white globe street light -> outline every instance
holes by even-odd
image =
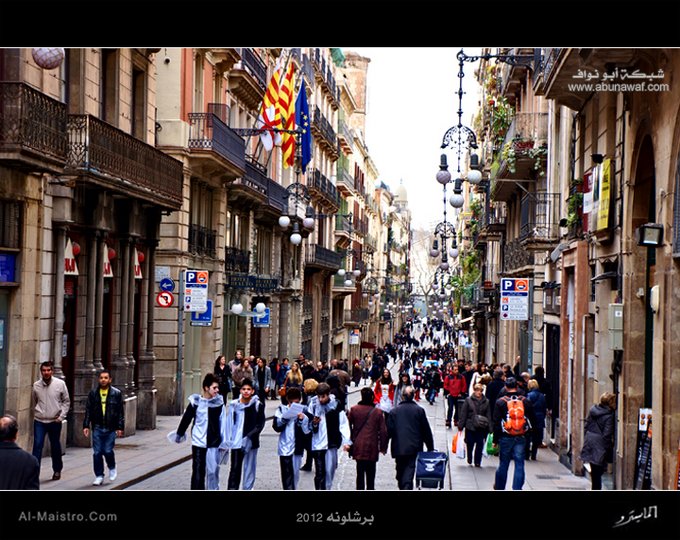
[[[240,303],[233,303],[231,307],[231,312],[235,314],[236,315],[240,315],[243,311],[243,305]]]
[[[279,225],[282,229],[287,229],[290,224],[290,217],[286,216],[280,216],[278,221]]]
[[[260,302],[255,305],[255,310],[258,314],[262,314],[265,312],[266,308],[265,304],[261,302]]]

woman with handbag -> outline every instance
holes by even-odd
[[[388,436],[384,416],[374,403],[374,393],[371,388],[365,387],[361,389],[361,401],[350,409],[348,416],[351,432],[352,445],[349,451],[351,457],[356,460],[357,473],[356,490],[375,490],[376,465],[379,458],[379,451],[385,456],[388,446]]]
[[[482,455],[484,447],[486,443],[486,438],[491,428],[491,409],[489,401],[483,393],[483,386],[478,383],[473,388],[473,394],[465,399],[459,418],[458,424],[458,428],[461,432],[465,428],[465,441],[467,448],[467,460],[468,464],[472,465],[474,457],[474,467],[481,467]]]
[[[590,464],[591,482],[591,490],[602,490],[602,477],[608,463],[613,461],[614,435],[614,411],[616,407],[616,394],[606,392],[601,395],[599,404],[592,406],[585,422],[585,432],[584,443],[580,457],[582,461]]]

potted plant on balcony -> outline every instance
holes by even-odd
[[[547,145],[548,144],[544,143],[539,146],[534,148],[531,148],[528,152],[529,157],[534,160],[534,164],[533,169],[539,173],[539,176],[545,176],[545,169],[544,165],[547,157],[548,149]]]

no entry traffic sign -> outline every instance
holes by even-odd
[[[166,291],[162,291],[157,294],[156,300],[157,304],[161,307],[169,307],[173,305],[174,301],[174,297],[172,293]]]

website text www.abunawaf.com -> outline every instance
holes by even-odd
[[[576,92],[665,92],[670,91],[670,85],[667,83],[651,83],[643,81],[635,83],[613,83],[609,82],[587,83],[571,83],[567,85],[569,91]]]

